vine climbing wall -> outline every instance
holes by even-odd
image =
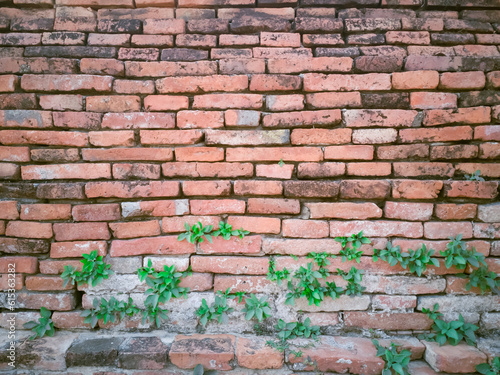
[[[8,289],[15,289],[16,329],[40,316],[40,307],[48,307],[60,335],[92,330],[80,315],[96,298],[132,300],[142,310],[148,286],[138,278],[137,270],[150,262],[157,271],[174,264],[178,271],[192,271],[179,286],[191,288],[186,299],[174,298],[162,306],[170,313],[160,326],[169,333],[272,333],[277,320],[294,321],[308,317],[328,335],[361,335],[371,329],[415,336],[430,329],[432,322],[421,310],[437,304],[447,320],[458,319],[459,312],[486,337],[500,329],[500,298],[489,289],[465,288],[475,267],[446,267],[443,254],[451,237],[462,236],[457,245],[482,254],[489,272],[500,273],[500,23],[499,0],[54,0],[0,1],[0,286],[0,306],[9,307]],[[275,272],[288,268],[290,275],[313,260],[305,256],[312,252],[338,255],[328,261],[328,280],[345,289],[350,267],[363,271],[361,294],[327,297],[317,306],[300,296],[287,305],[287,280],[277,285]],[[195,313],[204,299],[212,304],[216,291],[228,290],[267,296],[273,316],[259,326],[244,319],[243,304],[230,299],[229,325],[210,322],[204,329]],[[65,284],[60,275],[68,264],[81,270],[82,255],[97,250],[115,273],[95,286]],[[440,266],[428,265],[421,275],[404,266],[373,259],[374,249],[386,249],[389,243],[404,253],[424,246],[433,250]],[[198,222],[217,230],[221,221],[251,233],[192,244],[177,237]],[[102,320],[96,326],[106,333],[155,329],[155,324],[138,316],[104,324]],[[368,239],[357,249],[363,254],[350,260],[340,254],[343,249],[341,238],[361,232]],[[9,328],[9,311],[0,313],[0,327]],[[10,275],[15,264],[15,288]]]

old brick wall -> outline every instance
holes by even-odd
[[[213,299],[213,291],[227,288],[275,295],[271,300],[276,316],[294,320],[299,309],[308,312],[316,323],[339,329],[374,328],[408,332],[429,329],[429,320],[419,311],[438,302],[445,313],[461,312],[485,331],[499,327],[499,297],[463,289],[466,281],[457,277],[458,270],[431,267],[422,278],[370,258],[374,248],[384,248],[389,239],[404,250],[424,244],[439,251],[445,248],[449,236],[459,235],[487,257],[488,268],[500,273],[500,205],[498,201],[500,142],[500,2],[492,0],[176,0],[55,0],[16,0],[0,2],[0,157],[0,272],[2,288],[6,288],[8,264],[16,263],[19,324],[34,317],[42,305],[56,311],[53,318],[58,329],[84,328],[79,313],[97,296],[132,296],[141,305],[145,288],[133,273],[150,259],[157,265],[174,264],[183,271],[190,265],[194,273],[182,283],[193,288],[187,301],[177,299],[165,307],[173,312],[166,326],[175,333],[196,331],[195,311],[203,298]],[[298,268],[310,251],[339,253],[340,245],[334,238],[362,231],[373,243],[365,246],[361,264],[333,259],[331,269],[356,267],[366,271],[364,296],[325,301],[320,308],[298,301],[295,309],[284,305],[283,289],[266,280],[270,255],[278,255],[277,267]],[[81,254],[98,248],[117,274],[96,288],[64,286],[59,275],[66,264],[78,265]],[[185,222],[217,225],[221,219],[252,232],[246,239],[205,243],[199,247],[176,240]],[[230,327],[213,325],[212,332],[252,330],[239,313]],[[485,182],[466,181],[465,175],[480,170]],[[119,324],[118,330],[141,326],[139,320]]]

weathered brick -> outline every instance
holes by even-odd
[[[432,160],[441,159],[467,159],[476,158],[478,154],[478,150],[477,146],[473,145],[453,145],[449,146],[432,146],[430,156]]]
[[[398,132],[402,143],[429,142],[440,142],[461,141],[472,140],[472,128],[469,126],[457,126],[453,127],[432,128],[408,129],[403,129]]]
[[[390,183],[387,181],[354,180],[343,180],[340,185],[340,197],[350,199],[384,199],[388,197],[390,193]]]
[[[279,234],[281,230],[281,222],[279,218],[254,217],[236,216],[229,216],[227,222],[231,225],[236,229],[244,228],[252,233],[260,233],[275,234]]]
[[[490,122],[491,110],[489,107],[473,107],[469,108],[460,108],[452,110],[440,109],[424,110],[424,114],[423,125],[430,126],[448,124],[456,123],[475,124],[487,123]]]
[[[87,45],[91,45],[114,46],[127,46],[130,41],[130,34],[100,34],[92,33],[88,35]]]
[[[176,62],[162,61],[160,62],[126,62],[125,66],[126,70],[126,75],[132,77],[161,77],[172,76],[209,75],[217,73],[217,66],[216,62],[207,61],[191,62]]]
[[[253,258],[238,256],[193,256],[191,262],[192,270],[195,272],[200,272],[223,273],[241,275],[264,275],[268,272],[269,262],[267,258],[259,257],[253,257]]]
[[[353,63],[352,59],[348,57],[314,57],[310,58],[303,58],[295,60],[287,59],[268,59],[268,68],[270,73],[291,73],[314,72],[347,72],[351,70]],[[313,36],[309,35],[309,39]],[[306,38],[307,34],[303,36]]]
[[[357,233],[362,230],[365,236],[376,237],[387,237],[398,236],[410,238],[419,238],[423,236],[423,227],[422,223],[398,221],[330,221],[330,237],[343,236],[347,236],[353,233]]]
[[[231,185],[230,181],[183,181],[182,188],[184,195],[189,196],[226,196],[230,195],[231,191]]]
[[[248,212],[258,214],[296,214],[300,213],[300,201],[293,199],[264,198],[248,198]]]
[[[230,145],[234,146],[251,145],[277,145],[288,144],[290,137],[289,130],[258,131],[250,131],[240,130],[236,131],[222,130],[207,130],[205,133],[205,142],[209,145]]]
[[[373,146],[351,145],[345,146],[331,146],[325,148],[325,159],[338,160],[373,160],[374,148]]]
[[[408,329],[421,330],[428,330],[434,322],[424,314],[420,313],[382,313],[360,312],[345,312],[344,317],[346,326],[353,327],[390,330],[404,330]]]
[[[193,93],[200,93],[214,91],[236,92],[246,90],[248,86],[248,80],[247,76],[243,75],[228,76],[224,75],[213,75],[215,76],[197,77],[168,77],[156,81],[156,87],[159,93],[182,93],[186,92]]]
[[[438,87],[439,81],[439,73],[436,71],[411,71],[409,72],[394,72],[392,75],[392,88],[399,90],[424,89],[434,89]]]
[[[359,92],[337,93],[333,92],[329,93],[325,93],[307,94],[306,97],[307,108],[313,109],[322,108],[354,108],[362,106],[361,100],[361,96]]]
[[[162,171],[164,176],[171,177],[176,176],[199,177],[235,178],[236,177],[251,177],[253,174],[253,165],[250,163],[228,163],[224,162],[208,163],[199,163],[178,162],[174,163],[166,163],[162,165]]]
[[[386,202],[384,209],[384,216],[388,218],[403,220],[418,221],[429,221],[433,213],[433,203],[418,203],[396,202]]]
[[[179,184],[175,181],[133,181],[113,182],[90,182],[85,185],[85,192],[88,198],[101,197],[117,197],[122,198],[145,197],[175,197],[179,195]]]
[[[486,360],[486,355],[474,347],[471,347],[463,343],[453,347],[449,346],[440,346],[436,343],[424,341],[424,345],[426,346],[425,359],[433,369],[440,372],[443,371],[454,371],[459,370],[465,372],[475,371],[475,367]],[[451,347],[454,350],[450,350]]]
[[[71,204],[21,204],[21,214],[20,216],[21,220],[66,220],[71,218]]]
[[[284,362],[283,353],[266,345],[266,340],[261,338],[253,338],[249,339],[245,338],[238,338],[236,349],[236,358],[237,356],[239,366],[254,369],[278,369],[282,367]]]
[[[259,75],[257,74],[252,76],[249,87],[250,91],[293,91],[301,89],[301,78],[297,76],[287,75]]]
[[[43,223],[24,221],[10,221],[7,225],[5,232],[6,236],[18,237],[31,238],[51,238],[53,234],[52,229],[52,225],[49,223]]]
[[[111,59],[82,58],[80,62],[80,69],[82,73],[91,74],[102,74],[118,76],[123,76],[125,71],[124,65],[122,61]]]
[[[284,164],[283,166],[279,165],[257,164],[255,170],[256,168],[256,176],[259,177],[269,178],[284,179],[290,179],[294,170],[294,166],[290,164]]]
[[[484,88],[486,81],[485,73],[477,71],[479,72],[463,72],[443,73],[440,78],[440,82],[439,89],[458,90],[469,90],[480,89]]]
[[[16,273],[20,273],[35,274],[38,269],[38,260],[36,257],[24,256],[14,257],[10,256],[4,257],[0,260],[0,272],[5,274],[11,272],[8,270],[14,268]],[[15,267],[10,266],[11,264],[15,264]]]
[[[246,204],[243,200],[227,199],[225,200],[191,200],[190,205],[191,213],[195,215],[204,215],[231,214],[240,214],[245,213]]]
[[[353,143],[358,144],[375,144],[392,143],[396,141],[397,137],[397,129],[357,129],[353,131],[352,138]]]
[[[362,90],[391,90],[390,74],[373,73],[358,75],[340,75],[332,74],[328,75],[313,73],[304,74],[304,91],[353,91]]]
[[[300,179],[307,179],[326,178],[340,176],[345,174],[345,170],[346,168],[344,163],[336,163],[332,162],[330,163],[302,163],[298,165],[297,172],[297,177]]]
[[[320,148],[311,147],[307,147],[293,148],[295,147],[269,148],[257,147],[252,149],[244,148],[231,148],[226,150],[226,161],[279,161],[282,159],[285,161],[321,161],[323,158],[323,154]],[[295,152],[300,149],[300,153]]]
[[[263,119],[263,127],[301,127],[306,126],[310,127],[315,126],[322,127],[339,123],[341,120],[341,113],[339,109],[332,110],[307,111],[284,113],[278,113],[265,115]],[[227,125],[227,118],[226,123]]]
[[[498,183],[491,181],[484,182],[470,181],[451,181],[445,183],[444,193],[446,197],[460,198],[459,197],[467,198],[494,199],[498,194]]]
[[[339,183],[331,181],[284,181],[284,195],[287,197],[327,197],[334,198],[338,196],[339,192]]]
[[[131,95],[129,96],[122,95],[120,96],[90,96],[86,98],[86,110],[92,112],[136,112],[140,111],[141,107],[141,101],[140,97]],[[145,107],[146,105],[146,98],[145,100]]]
[[[39,310],[41,307],[50,306],[51,310],[60,311],[68,311],[73,310],[76,306],[76,299],[74,293],[56,293],[58,294],[46,293],[21,292],[17,294],[17,299],[19,307],[22,308]]]
[[[90,164],[71,164],[24,166],[21,168],[22,178],[26,180],[42,180],[65,179],[90,179],[111,178],[111,172],[110,165],[102,163]]]
[[[110,256],[114,257],[149,254],[189,254],[194,253],[195,250],[192,244],[190,244],[186,241],[181,242],[177,241],[177,236],[161,236],[159,237],[143,238],[128,240],[116,240],[112,241],[110,251]]]
[[[310,212],[310,217],[314,219],[319,218],[328,218],[353,219],[362,220],[372,218],[380,218],[382,215],[382,211],[378,206],[373,203],[353,203],[344,202],[340,203],[305,203]]]
[[[253,109],[258,109],[262,107],[263,103],[263,99],[262,95],[254,94],[209,94],[205,95],[198,95],[194,97],[193,108],[198,109],[228,109],[232,108]]]
[[[201,140],[203,133],[197,130],[157,130],[153,131],[147,130],[141,130],[140,133],[141,143],[144,145],[185,144],[194,144]]]
[[[204,161],[208,162],[221,161],[224,159],[224,149],[215,147],[184,147],[175,149],[175,157],[177,161],[183,161],[187,162],[192,161]]]
[[[155,220],[149,221],[128,222],[122,223],[110,223],[109,225],[114,237],[117,238],[124,239],[140,237],[156,236],[160,234],[160,228],[159,221]]]

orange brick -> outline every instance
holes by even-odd
[[[48,223],[43,223],[24,221],[10,221],[7,225],[5,232],[6,236],[16,237],[33,238],[51,238],[53,234],[52,229],[52,224]]]
[[[439,73],[436,71],[425,71],[396,72],[392,73],[392,88],[398,90],[428,89],[436,89],[439,83]]]
[[[22,204],[21,207],[21,220],[66,220],[71,218],[71,204]]]

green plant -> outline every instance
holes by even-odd
[[[337,268],[338,274],[342,276],[344,280],[348,282],[345,292],[346,295],[361,295],[366,288],[360,285],[364,272],[363,270],[359,270],[352,266],[348,273],[345,272]]]
[[[276,268],[275,261],[275,257],[271,257],[269,260],[269,269],[267,275],[267,279],[272,281],[276,281],[279,286],[283,280],[291,281],[291,274],[289,270],[285,268],[282,270],[277,270]]]
[[[53,323],[51,319],[52,312],[45,307],[41,307],[40,312],[41,316],[38,322],[33,321],[29,321],[22,326],[27,329],[31,329],[34,335],[30,337],[30,340],[34,340],[38,337],[42,338],[46,335],[50,337],[54,335],[55,331]]]
[[[341,243],[343,249],[339,252],[342,256],[342,261],[344,262],[354,260],[358,263],[360,263],[361,256],[363,252],[359,250],[362,244],[369,244],[370,240],[363,235],[363,231],[361,231],[357,234],[353,234],[347,237],[336,237],[335,240]],[[351,242],[352,249],[346,246]]]
[[[282,167],[285,165],[283,158],[282,157],[278,163],[279,166]]]
[[[257,322],[262,322],[263,320],[268,318],[272,314],[271,310],[267,301],[267,297],[265,295],[259,299],[255,294],[251,294],[250,298],[246,298],[245,303],[245,307],[242,311],[246,314],[245,317],[246,320],[250,320],[255,317],[259,321]]]
[[[132,316],[140,311],[134,304],[131,298],[129,296],[128,302],[116,300],[113,296],[109,301],[103,298],[100,301],[97,297],[93,301],[93,308],[90,310],[84,310],[80,316],[85,317],[84,323],[90,324],[93,329],[96,326],[99,320],[103,320],[104,325],[110,322],[114,323],[118,314],[122,320],[125,315]]]
[[[432,309],[422,308],[422,312],[426,314],[430,319],[434,320],[434,321],[443,316],[443,314],[438,311],[439,305],[436,303],[433,307]]]
[[[228,299],[232,299],[236,297],[229,295],[229,288],[224,292],[218,291],[215,297],[215,302],[209,306],[205,299],[202,300],[202,304],[195,313],[200,318],[200,322],[204,327],[209,321],[217,319],[219,324],[228,323],[228,314],[235,310],[228,306],[227,303]]]
[[[457,238],[450,237],[450,241],[447,245],[446,251],[441,251],[440,254],[445,257],[445,266],[449,268],[454,265],[457,269],[462,270],[466,268],[467,264],[469,264],[474,267],[480,267],[481,264],[486,266],[485,259],[484,255],[478,252],[474,248],[468,251],[466,243],[462,239],[462,235],[460,234],[455,237]]]
[[[439,263],[438,259],[431,257],[434,253],[434,249],[427,249],[423,243],[422,247],[416,250],[409,249],[407,255],[403,253],[404,263],[401,265],[406,269],[407,265],[411,273],[416,273],[419,277],[426,270],[428,265],[433,265],[439,268]]]
[[[275,327],[277,334],[278,341],[267,341],[267,345],[272,347],[280,351],[284,351],[284,350],[289,348],[288,340],[291,340],[297,338],[306,338],[317,339],[317,337],[320,333],[320,326],[312,326],[310,323],[310,319],[306,318],[304,322],[295,322],[285,323],[281,318]],[[301,356],[296,351],[295,356],[300,357]]]
[[[393,375],[391,374],[409,375],[408,369],[408,365],[410,361],[411,353],[409,350],[400,350],[398,353],[398,345],[392,342],[391,343],[389,348],[386,348],[379,344],[378,340],[371,340],[377,350],[377,356],[382,358],[384,360],[385,364],[384,370],[382,371],[382,375]]]
[[[471,181],[485,181],[484,178],[480,177],[481,170],[476,170],[475,172],[470,175],[466,174],[465,175],[466,180]]]
[[[142,312],[143,317],[142,320],[143,325],[146,321],[154,321],[158,329],[160,327],[161,323],[162,320],[166,320],[168,317],[168,312],[166,309],[162,309],[157,306],[148,305]]]
[[[166,303],[172,298],[178,298],[182,296],[186,297],[189,288],[179,287],[182,278],[189,275],[189,270],[181,273],[176,271],[175,265],[170,266],[164,265],[164,271],[158,272],[152,266],[151,258],[149,259],[147,267],[138,268],[138,276],[141,282],[145,281],[150,288],[144,293],[148,296],[145,301],[145,305],[156,307],[161,303]]]
[[[181,241],[185,239],[190,243],[195,244],[204,242],[204,237],[212,244],[212,238],[211,234],[213,227],[212,225],[204,226],[200,221],[191,227],[186,221],[185,226],[186,232],[180,234],[176,240]]]
[[[326,289],[325,287],[321,285],[318,279],[324,278],[326,279],[328,275],[328,271],[323,268],[316,270],[313,269],[313,263],[307,263],[306,267],[301,266],[298,271],[295,272],[294,277],[299,280],[295,288],[290,280],[288,283],[288,288],[292,291],[287,294],[285,303],[289,305],[294,305],[296,298],[305,297],[309,300],[309,305],[315,304],[318,307],[323,300],[325,295]]]
[[[475,367],[477,371],[481,374],[486,375],[499,375],[500,373],[500,357],[496,357],[492,360],[491,364],[485,363],[480,364]]]
[[[61,275],[64,281],[64,288],[71,281],[72,285],[84,283],[94,286],[98,285],[102,280],[107,279],[113,272],[110,268],[111,266],[103,261],[103,256],[98,256],[97,249],[88,254],[82,254],[83,260],[79,261],[83,264],[82,272],[76,270],[76,268],[68,265],[64,267],[64,271]]]
[[[373,261],[376,262],[380,259],[386,262],[391,266],[394,266],[399,263],[403,263],[403,258],[400,246],[399,245],[394,247],[391,242],[387,242],[386,249],[374,249]]]
[[[481,266],[473,271],[469,276],[469,280],[465,287],[467,291],[474,287],[479,287],[483,295],[486,291],[490,290],[497,294],[500,294],[500,279],[495,272],[491,271],[490,272],[486,266]]]
[[[318,253],[314,252],[310,252],[312,253],[307,254],[307,258],[312,259],[318,266],[318,267],[322,268],[327,265],[331,264],[328,258],[336,258],[336,256],[335,255],[324,252]]]
[[[225,223],[221,220],[219,223],[219,229],[213,232],[212,236],[216,237],[220,235],[221,235],[223,239],[228,240],[233,236],[237,236],[241,239],[245,237],[246,234],[247,236],[250,232],[245,230],[242,228],[234,230],[232,229],[232,225]]]

